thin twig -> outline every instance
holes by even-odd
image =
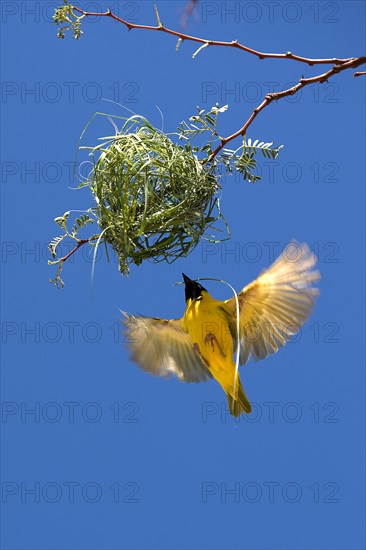
[[[100,235],[93,235],[93,236],[87,239],[82,239],[78,240],[77,245],[67,254],[59,259],[58,263],[62,264],[66,261],[82,246],[87,243],[89,243],[94,240],[98,238],[99,238]]]
[[[68,254],[61,258],[59,258],[59,263],[63,264],[64,262],[68,260],[68,258],[72,256],[80,247],[89,242],[89,239],[82,239],[84,240],[79,240],[77,244]]]
[[[187,4],[183,13],[180,21],[182,28],[185,28],[188,20],[194,11],[196,5],[198,1],[199,0],[189,0],[188,4]]]

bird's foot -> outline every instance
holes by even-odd
[[[216,337],[213,333],[209,332],[205,337],[204,342],[206,344],[211,344],[211,346],[213,353],[215,350],[214,345],[215,341],[217,345],[220,352],[223,357],[225,357],[225,355]]]

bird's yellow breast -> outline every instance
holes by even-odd
[[[189,334],[194,345],[199,348],[200,353],[205,362],[213,368],[216,366],[221,369],[223,366],[233,362],[233,340],[229,329],[227,313],[225,311],[225,305],[221,302],[214,299],[205,291],[199,300],[189,300],[187,306],[183,321],[183,327]]]

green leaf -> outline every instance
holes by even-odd
[[[56,258],[57,254],[57,248],[58,246],[66,236],[67,235],[62,235],[57,237],[56,237],[49,243],[48,248],[53,258]]]
[[[211,111],[215,113],[224,113],[229,107],[228,105],[224,105],[222,108],[218,107],[219,104],[216,104],[216,106],[212,107]]]
[[[54,218],[54,222],[58,225],[66,232],[67,230],[66,223],[68,218],[70,214],[70,211],[66,212],[65,212],[63,216]]]
[[[211,116],[208,114],[206,114],[205,117],[206,120],[209,124],[214,125],[215,125],[216,120]]]

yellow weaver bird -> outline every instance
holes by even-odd
[[[182,381],[190,383],[215,378],[226,393],[231,414],[235,416],[251,412],[251,407],[240,380],[233,357],[238,337],[236,312],[237,308],[236,296],[224,301],[215,300],[202,285],[183,274],[185,285],[186,309],[183,318],[170,320],[125,314],[123,322],[132,359],[144,369],[155,375],[164,376],[174,374]],[[240,341],[239,364],[246,364],[251,356],[256,361],[278,351],[300,328],[310,315],[319,291],[313,286],[320,278],[319,272],[314,270],[316,259],[306,244],[300,245],[294,242],[299,257],[292,260],[283,254],[253,282],[245,287],[237,296],[239,309],[239,337]]]

